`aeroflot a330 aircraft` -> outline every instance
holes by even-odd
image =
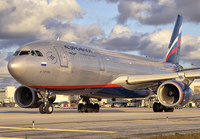
[[[8,64],[8,69],[13,78],[23,85],[15,90],[15,101],[20,107],[27,108],[39,108],[41,114],[47,113],[48,114],[53,112],[52,104],[55,99],[55,94],[63,94],[80,95],[84,103],[80,103],[78,106],[78,112],[99,112],[99,106],[97,103],[93,104],[90,102],[90,98],[97,98],[99,101],[102,98],[112,98],[113,100],[116,98],[145,98],[153,93],[157,94],[159,102],[155,102],[153,106],[153,111],[156,112],[172,112],[175,107],[183,106],[195,98],[193,91],[189,87],[195,78],[200,78],[200,72],[196,71],[187,71],[179,65],[179,60],[181,39],[182,17],[179,15],[176,22],[169,46],[169,50],[163,60],[159,62],[135,56],[86,46],[62,41],[38,41],[27,44],[18,49],[11,58]]]

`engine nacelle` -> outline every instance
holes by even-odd
[[[25,108],[38,108],[40,104],[38,101],[39,101],[39,100],[38,96],[36,92],[24,86],[21,86],[17,88],[14,95],[15,101],[16,102],[18,106]]]
[[[172,108],[175,107],[179,107],[184,105],[191,101],[193,99],[194,95],[193,91],[191,90],[189,86],[183,83],[172,80],[170,80],[161,84],[158,89],[157,92],[158,99],[161,104],[166,107]]]

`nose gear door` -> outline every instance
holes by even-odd
[[[65,52],[61,46],[54,46],[55,49],[57,53],[60,60],[60,63],[61,67],[68,67],[68,60],[67,56]]]

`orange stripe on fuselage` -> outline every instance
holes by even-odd
[[[85,85],[71,86],[30,86],[30,87],[35,88],[39,88],[54,89],[77,89],[92,88],[101,88],[116,87],[122,87],[120,85],[112,84],[108,84],[106,85]]]

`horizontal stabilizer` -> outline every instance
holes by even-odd
[[[0,73],[0,78],[14,78],[10,75],[4,74],[1,75]]]
[[[195,67],[197,68],[193,68],[181,69],[178,71],[185,71],[196,70],[200,69],[200,67]]]

